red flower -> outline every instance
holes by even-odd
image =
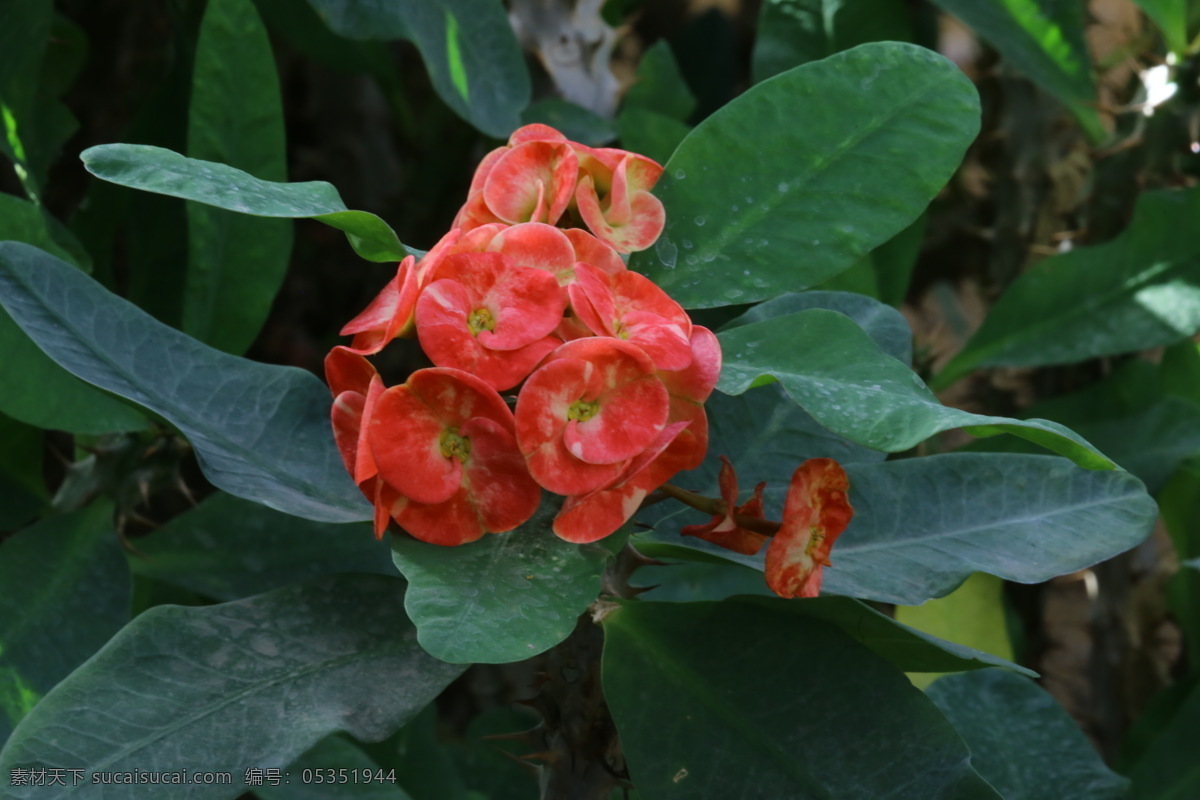
[[[726,457],[721,456],[722,465],[719,477],[719,482],[725,512],[714,515],[709,524],[686,526],[680,531],[684,535],[695,536],[732,551],[746,555],[755,555],[769,537],[740,526],[735,516],[758,519],[764,519],[762,495],[766,483],[758,483],[750,500],[737,506],[738,482],[732,466]]]
[[[341,335],[355,335],[350,348],[353,352],[369,355],[376,353],[394,338],[411,332],[414,311],[419,289],[415,257],[409,255],[400,263],[396,274],[364,310],[341,329]]]
[[[455,545],[476,540],[486,533],[511,530],[530,518],[540,503],[540,490],[527,471],[515,441],[512,415],[502,398],[486,383],[465,372],[442,367],[415,371],[406,383],[381,392],[365,420],[366,439],[378,471],[376,505],[415,538],[435,544]]]
[[[654,373],[654,365],[638,347],[615,339],[585,338],[563,344],[528,379],[519,395],[515,412],[517,440],[535,479],[549,491],[567,495],[584,494],[611,483],[625,471],[629,461],[653,445],[666,425],[670,406],[668,392]]]
[[[529,125],[514,131],[507,146],[496,149],[486,156],[477,169],[468,193],[468,199],[454,221],[454,227],[467,230],[493,222],[512,224],[531,222],[556,223],[570,204],[575,190],[578,162],[577,154],[563,135],[545,125]]]
[[[845,529],[853,515],[846,492],[849,486],[848,478],[840,465],[832,459],[820,458],[806,460],[793,474],[785,502],[782,525],[769,546],[766,554],[765,575],[769,587],[782,597],[817,597],[820,588],[822,568],[830,565],[829,554],[837,537]]]
[[[468,371],[500,391],[520,383],[561,341],[550,335],[562,320],[564,305],[556,279],[546,271],[516,265],[511,259],[497,252],[447,255],[434,269],[416,305],[416,328],[422,348],[435,364]]]
[[[665,224],[665,213],[662,202],[649,192],[661,176],[663,168],[652,160],[643,156],[616,149],[594,149],[576,145],[581,175],[575,193],[575,201],[579,214],[594,235],[620,252],[627,253],[646,249],[659,237]]]
[[[692,325],[686,312],[660,288],[643,275],[629,270],[609,275],[585,263],[576,266],[576,281],[568,288],[572,307],[579,319],[595,334],[630,341],[645,350],[660,370],[680,370],[688,366],[692,358],[690,339]]]

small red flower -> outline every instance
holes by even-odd
[[[551,335],[563,318],[564,304],[556,279],[545,271],[516,265],[511,259],[498,253],[472,253],[449,255],[436,266],[416,305],[416,328],[422,348],[435,364],[471,372],[499,391],[519,384],[561,341]]]
[[[766,554],[765,573],[768,586],[782,597],[816,597],[819,593],[823,567],[831,565],[829,554],[836,539],[849,523],[854,514],[847,497],[849,481],[842,467],[831,458],[808,459],[794,472],[785,501],[782,525],[769,546]]]
[[[629,461],[653,445],[666,425],[670,404],[668,392],[655,374],[653,363],[638,347],[618,340],[602,338],[585,338],[563,344],[528,379],[519,396],[515,412],[517,440],[535,479],[551,492],[567,495],[582,495],[611,483],[625,471]]]
[[[516,223],[531,222],[556,223],[569,206],[575,190],[578,165],[578,159],[571,145],[562,134],[545,125],[529,125],[514,131],[507,145],[488,154],[477,169],[468,193],[468,200],[455,219],[454,227],[468,230],[492,222]]]
[[[650,158],[616,149],[594,149],[576,145],[581,173],[575,193],[575,201],[579,214],[593,234],[619,252],[627,253],[646,249],[659,237],[665,224],[665,213],[662,203],[650,192],[664,169]]]
[[[709,524],[686,526],[680,531],[684,535],[695,536],[732,551],[745,555],[755,555],[769,537],[740,526],[736,517],[764,519],[762,495],[766,483],[758,483],[750,500],[743,504],[737,505],[739,491],[736,475],[731,464],[726,457],[721,456],[722,465],[719,476],[719,484],[725,509],[723,513],[714,515]]]
[[[512,415],[503,399],[489,385],[467,373],[447,368],[416,370],[405,384],[382,391],[365,423],[366,439],[385,488],[379,490],[376,503],[413,537],[435,544],[455,545],[473,541],[487,533],[511,530],[530,518],[540,502],[540,489],[530,476],[515,441]]]

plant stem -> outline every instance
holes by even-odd
[[[705,496],[668,483],[659,486],[659,491],[693,508],[715,516],[728,514],[728,507],[724,500]],[[773,536],[778,532],[781,526],[780,522],[734,513],[733,517],[738,526],[746,530],[768,536]]]

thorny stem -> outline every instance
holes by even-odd
[[[659,487],[659,491],[691,507],[712,515],[725,515],[728,511],[727,504],[721,499],[698,494],[666,482]],[[768,536],[774,536],[780,529],[782,525],[778,522],[734,513],[734,519],[740,528]]]

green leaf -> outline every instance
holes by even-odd
[[[681,121],[686,121],[695,110],[696,100],[686,83],[668,42],[664,39],[651,46],[643,53],[635,74],[634,82],[624,97],[624,108],[641,108]]]
[[[988,2],[973,0],[933,0],[937,5],[958,17],[990,44],[1015,68],[1065,103],[1094,144],[1108,137],[1095,109],[1096,93],[1091,76],[1090,57],[1084,37],[1085,23],[1083,5],[1073,0],[995,0]]]
[[[789,293],[760,303],[722,327],[722,332],[754,323],[761,322],[801,311],[817,308],[838,312],[848,317],[875,341],[884,352],[907,365],[912,364],[912,331],[905,317],[895,309],[876,300],[856,293],[833,291],[808,291],[801,293]]]
[[[74,433],[100,433],[141,429],[147,426],[147,420],[134,409],[77,379],[44,354],[10,317],[8,313],[0,309],[0,351],[5,354],[0,363],[0,379],[6,390],[0,393],[0,412],[37,427],[65,430]],[[0,193],[0,240],[18,240],[42,248],[72,263],[76,259],[53,238],[46,214],[32,202]]]
[[[817,288],[858,292],[878,299],[892,306],[899,307],[904,301],[922,242],[926,225],[926,215],[922,215],[919,219],[887,242],[878,247],[848,270],[820,284]]]
[[[375,40],[409,39],[419,50],[436,92],[450,108],[485,134],[504,139],[519,125],[519,113],[530,102],[531,86],[524,58],[502,5],[489,0],[428,0],[418,3],[366,3],[355,0],[308,0],[310,4],[333,31],[350,39]]]
[[[618,729],[633,783],[647,797],[727,798],[754,795],[766,798],[980,798],[998,797],[970,767],[967,748],[930,702],[889,664],[833,626],[820,621],[739,603],[628,603],[604,617],[603,679],[605,695]],[[860,747],[863,731],[871,731],[871,747]]]
[[[130,618],[131,584],[128,570],[112,525],[112,505],[107,502],[97,502],[82,510],[44,520],[5,540],[0,548],[0,584],[6,589],[0,595],[0,743],[7,739],[14,726],[60,681],[107,642]]]
[[[413,716],[463,671],[462,667],[441,663],[422,651],[401,608],[403,581],[380,576],[350,575],[316,580],[235,602],[206,607],[158,606],[140,615],[89,661],[56,687],[18,727],[0,755],[0,770],[30,765],[112,772],[230,771],[237,779],[226,785],[185,784],[171,789],[174,800],[239,797],[245,789],[242,777],[246,768],[283,768],[329,733],[341,730],[367,742],[384,738]],[[101,784],[83,784],[56,792],[39,786],[11,786],[11,798],[112,797],[112,789]],[[162,786],[133,783],[122,788],[121,798],[162,798]]]
[[[1012,454],[961,453],[847,466],[854,517],[832,552],[833,567],[824,571],[823,592],[912,606],[949,593],[975,571],[1022,583],[1037,583],[1082,569],[1133,547],[1147,537],[1156,519],[1157,507],[1136,478],[1121,471],[1097,472],[1081,469],[1057,457]],[[713,549],[698,539],[673,535],[681,523],[695,522],[678,511],[657,521],[650,545],[640,538],[638,548],[652,555],[670,555],[682,547],[762,569],[762,555],[749,557]],[[768,510],[780,508],[786,484],[779,480],[767,489]]]
[[[974,87],[952,63],[927,50],[898,42],[867,45],[797,68],[755,86],[698,125],[673,154],[655,190],[667,210],[666,228],[654,247],[633,256],[630,265],[649,275],[686,308],[705,308],[753,301],[811,286],[843,270],[912,223],[951,176],[979,128],[979,103]]]
[[[1121,800],[1128,796],[1129,780],[1109,770],[1077,725],[1049,694],[1026,678],[1001,670],[986,670],[944,677],[934,682],[925,692],[946,716],[971,748],[971,761],[977,771],[1005,798],[1043,798],[1057,800]]]
[[[256,216],[290,218],[311,218],[343,231],[358,254],[367,260],[385,262],[402,260],[408,253],[389,226],[377,216],[368,212],[347,210],[335,188],[327,182],[280,183],[262,180],[227,165],[188,158],[170,150],[147,145],[109,144],[87,148],[80,156],[89,172],[102,179],[123,186],[194,201],[219,208]]]
[[[356,745],[342,736],[335,735],[324,738],[290,764],[284,772],[288,777],[281,780],[278,786],[267,780],[263,785],[253,787],[254,794],[261,800],[399,800],[411,800],[410,796],[395,782],[374,779],[381,767]],[[314,777],[310,782],[304,779],[306,772]],[[383,769],[384,778],[388,771]]]
[[[17,165],[17,174],[28,196],[36,201],[39,193],[36,179],[30,171],[31,151],[39,143],[34,114],[34,99],[38,88],[36,77],[39,73],[50,36],[54,12],[52,0],[9,0],[4,7],[4,25],[0,27],[0,51],[4,56],[0,61],[0,151]]]
[[[1200,213],[1200,188],[1184,190],[1147,192],[1139,196],[1130,226],[1113,241],[1047,258],[1019,276],[992,309],[979,330],[933,382],[934,389],[947,386],[980,365],[1033,366],[1072,363],[1097,357],[1172,344],[1200,332],[1200,241],[1191,232],[1191,226]]]
[[[356,523],[341,525],[309,521],[219,492],[137,542],[138,553],[129,557],[135,573],[173,584],[221,600],[231,600],[261,593],[296,581],[339,572],[358,572],[395,575],[388,546],[374,538],[370,524]]]
[[[1200,738],[1200,685],[1199,685],[1192,689],[1173,714],[1170,721],[1153,739],[1130,773],[1133,783],[1134,798],[1151,800],[1188,800],[1200,793],[1200,766],[1195,757],[1195,744]]]
[[[255,363],[211,349],[180,332],[163,325],[58,259],[25,244],[0,242],[0,299],[14,319],[49,353],[76,376],[154,410],[177,426],[190,439],[206,477],[220,489],[298,516],[335,523],[368,519],[371,510],[351,481],[336,450],[329,421],[329,391],[312,374],[299,369]]]
[[[648,157],[660,163],[666,163],[691,130],[690,126],[674,118],[640,107],[626,107],[620,111],[617,122],[622,148]]]
[[[1183,56],[1187,49],[1187,0],[1136,0],[1137,3],[1148,16],[1152,19],[1162,32],[1165,41],[1169,50],[1179,56]]]
[[[549,528],[558,508],[546,502],[529,522],[514,531],[486,536],[481,540],[457,548],[427,544],[405,536],[393,536],[393,554],[396,566],[410,582],[405,607],[418,629],[421,646],[438,658],[453,663],[504,663],[522,661],[550,648],[570,635],[578,617],[599,594],[602,573],[612,553],[603,545],[578,545],[562,541]]]
[[[1158,502],[1163,521],[1182,568],[1169,582],[1166,594],[1168,605],[1184,635],[1184,643],[1191,664],[1200,664],[1200,571],[1200,522],[1200,464],[1193,462],[1182,465],[1158,495]]]
[[[764,0],[759,13],[757,31],[751,58],[753,82],[757,83],[796,66],[817,60],[864,43],[878,41],[912,41],[914,34],[910,9],[891,0]]]
[[[944,639],[966,645],[979,651],[990,653],[1003,660],[1010,660],[1014,657],[1012,643],[1008,632],[1003,597],[1003,581],[985,573],[974,573],[965,582],[947,596],[927,601],[919,606],[896,606],[895,620]],[[923,674],[910,676],[916,686],[923,689],[936,677],[933,670],[909,670]]]
[[[16,530],[30,521],[49,505],[50,498],[43,476],[43,456],[45,445],[44,432],[0,413],[0,440],[6,444],[0,450],[0,531]]]
[[[939,431],[962,427],[976,437],[1010,433],[1032,441],[1092,469],[1112,469],[1113,463],[1078,435],[1056,423],[1043,420],[1015,420],[1002,417],[979,415],[941,405],[910,368],[884,353],[865,332],[842,314],[822,309],[813,309],[739,327],[718,335],[725,357],[718,389],[734,395],[761,383],[778,380],[793,400],[830,431],[871,448],[893,452],[905,451]]]
[[[270,41],[251,0],[209,0],[199,32],[188,118],[188,155],[193,159],[218,162],[270,181],[286,181],[286,149],[279,83]],[[182,327],[185,332],[217,348],[238,354],[245,351],[259,332],[287,270],[292,243],[292,224],[284,220],[250,216],[194,203],[187,206],[189,254]]]

